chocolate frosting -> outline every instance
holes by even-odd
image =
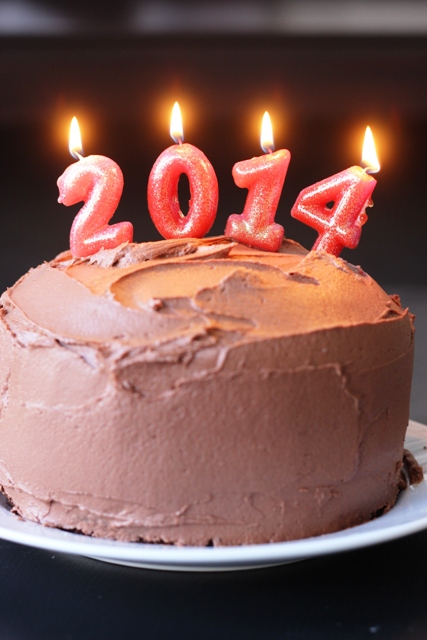
[[[180,544],[232,544],[283,540],[320,534],[362,522],[393,505],[397,494],[408,415],[413,351],[412,317],[395,296],[388,296],[366,273],[341,259],[322,252],[309,252],[287,239],[278,253],[260,252],[222,237],[123,245],[85,259],[75,259],[67,252],[29,272],[1,297],[0,337],[0,483],[20,514],[44,524],[117,539],[172,542]]]

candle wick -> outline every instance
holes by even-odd
[[[261,143],[261,147],[265,154],[272,154],[274,150],[274,145],[270,145],[264,144]]]
[[[374,168],[376,167],[367,166],[363,168],[363,171],[368,175],[374,174],[378,172],[378,169]]]

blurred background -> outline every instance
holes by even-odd
[[[277,148],[289,148],[292,158],[276,217],[288,236],[310,248],[317,233],[290,217],[289,211],[301,189],[359,162],[365,125],[372,127],[381,164],[372,208],[357,250],[343,252],[343,257],[361,266],[391,293],[400,292],[404,304],[417,314],[417,352],[412,417],[427,423],[427,402],[424,391],[427,374],[427,204],[427,3],[423,0],[364,0],[353,2],[346,0],[231,0],[124,0],[120,2],[71,0],[0,0],[0,214],[1,224],[0,283],[2,290],[30,268],[66,249],[71,223],[80,206],[65,208],[57,203],[56,179],[72,161],[68,151],[68,130],[71,117],[76,114],[81,125],[85,155],[104,154],[119,163],[126,179],[123,196],[113,222],[129,219],[135,226],[135,242],[160,238],[148,214],[146,192],[149,171],[157,157],[169,144],[169,117],[174,100],[181,102],[186,141],[200,147],[212,162],[218,177],[220,193],[219,210],[212,234],[222,234],[228,215],[242,211],[247,193],[235,186],[230,171],[236,162],[261,154],[259,135],[263,110],[271,112]],[[185,180],[180,181],[183,205],[187,196]]]

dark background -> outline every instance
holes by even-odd
[[[247,192],[235,186],[230,172],[235,162],[260,154],[259,131],[263,110],[271,111],[277,148],[289,148],[292,158],[276,218],[285,228],[285,234],[310,248],[316,232],[291,218],[289,213],[300,189],[359,162],[365,125],[370,124],[375,135],[381,166],[372,208],[358,250],[342,252],[345,258],[360,265],[382,284],[425,284],[427,227],[426,196],[427,104],[427,38],[423,35],[382,35],[300,33],[250,28],[230,32],[209,28],[209,20],[200,28],[159,27],[136,33],[124,21],[131,4],[105,6],[104,21],[95,18],[83,3],[37,3],[44,16],[51,12],[70,21],[69,30],[48,25],[40,34],[27,28],[10,33],[0,32],[0,211],[1,227],[0,288],[11,285],[23,272],[67,248],[70,225],[79,205],[69,210],[57,203],[56,179],[71,162],[67,143],[70,118],[76,114],[81,123],[85,155],[102,154],[113,158],[124,171],[125,190],[114,220],[127,219],[135,225],[135,241],[159,238],[149,216],[146,199],[147,180],[152,165],[163,149],[170,145],[169,116],[173,102],[178,99],[182,108],[186,140],[201,148],[213,164],[219,180],[220,202],[213,234],[222,234],[228,214],[242,211]],[[209,3],[182,3],[181,10],[189,16]]]

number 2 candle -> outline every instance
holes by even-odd
[[[86,202],[75,218],[70,231],[70,249],[74,258],[81,258],[89,256],[100,250],[113,248],[125,242],[131,242],[133,237],[133,225],[129,222],[121,222],[110,226],[108,223],[114,214],[121,197],[123,186],[123,175],[118,165],[112,160],[104,156],[94,155],[85,158],[81,156],[82,148],[81,139],[77,119],[73,118],[70,129],[70,137],[69,146],[71,155],[79,160],[75,163],[69,166],[57,181],[59,192],[58,202],[68,206],[81,201]]]
[[[175,103],[172,113],[170,133],[176,144],[163,151],[154,164],[150,173],[147,192],[149,212],[158,231],[165,239],[192,237],[201,238],[209,231],[215,219],[218,205],[218,185],[215,172],[211,164],[203,152],[196,147],[187,143],[183,143],[183,131],[181,115],[178,103]],[[191,196],[187,215],[182,214],[178,197],[178,185],[181,174],[186,174],[188,178]]]
[[[318,231],[319,235],[312,250],[324,251],[338,256],[344,247],[353,249],[357,247],[361,235],[362,225],[368,220],[365,210],[367,206],[372,206],[371,196],[376,184],[376,180],[368,174],[376,172],[380,169],[370,128],[367,126],[362,154],[362,163],[366,165],[365,170],[358,166],[354,166],[304,189],[299,195],[291,211],[292,216]]]
[[[284,228],[278,224],[274,220],[282,189],[290,160],[290,151],[282,149],[274,152],[274,143],[271,122],[268,112],[264,113],[261,132],[261,146],[266,155],[240,162],[234,165],[232,172],[233,177],[237,186],[249,189],[243,213],[229,215],[224,234],[242,243],[257,248],[276,252],[281,246],[284,234]]]

